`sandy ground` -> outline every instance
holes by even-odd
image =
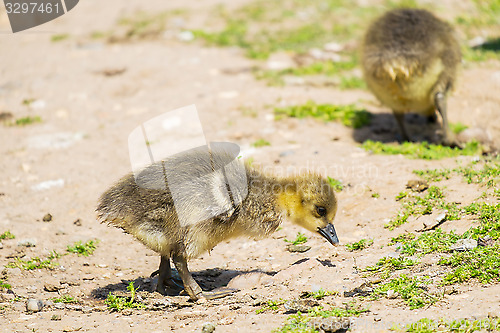
[[[311,119],[274,121],[269,105],[301,103],[311,99],[319,103],[365,103],[368,110],[390,124],[386,139],[395,138],[395,122],[367,91],[342,91],[331,88],[289,87],[284,88],[268,87],[247,71],[254,63],[243,57],[240,50],[210,48],[169,39],[120,44],[108,44],[86,38],[91,31],[108,29],[122,15],[140,9],[152,11],[176,8],[210,8],[221,1],[205,1],[201,6],[195,1],[165,3],[161,1],[107,1],[102,4],[84,0],[66,16],[24,33],[10,34],[6,19],[0,20],[2,51],[0,66],[0,112],[12,112],[16,118],[38,114],[44,121],[28,126],[0,126],[0,233],[9,230],[17,237],[13,240],[4,240],[0,249],[0,265],[4,266],[22,251],[26,258],[45,257],[53,250],[64,254],[67,245],[80,241],[99,239],[96,251],[88,257],[69,254],[57,260],[60,266],[53,270],[22,271],[17,268],[4,269],[12,291],[0,294],[1,309],[0,332],[90,331],[94,332],[199,332],[206,322],[215,323],[217,332],[268,332],[283,324],[288,315],[281,311],[255,314],[262,300],[298,297],[301,292],[318,289],[347,291],[365,282],[355,267],[364,267],[393,252],[395,248],[385,246],[391,238],[406,230],[413,231],[417,225],[408,225],[392,232],[382,227],[398,210],[400,205],[394,198],[414,176],[411,170],[455,166],[455,159],[434,161],[412,160],[399,156],[372,155],[360,148],[356,137],[371,137],[371,128],[356,132],[337,123],[322,123]],[[130,171],[127,139],[129,133],[141,123],[159,114],[190,104],[197,104],[208,141],[235,141],[256,162],[280,172],[313,169],[349,184],[339,195],[339,209],[335,224],[342,244],[366,238],[374,238],[374,246],[359,253],[348,252],[343,246],[333,248],[318,235],[307,233],[311,250],[304,253],[288,253],[284,238],[293,239],[301,228],[287,224],[271,238],[259,241],[239,239],[218,245],[212,252],[192,261],[189,266],[203,287],[209,289],[225,285],[235,276],[250,272],[254,274],[233,282],[243,289],[236,295],[204,304],[190,303],[185,296],[166,297],[150,292],[155,282],[146,278],[157,268],[159,260],[156,254],[119,230],[97,223],[94,210],[99,195],[117,179]],[[434,306],[411,311],[400,299],[372,301],[370,311],[356,319],[357,331],[386,331],[392,324],[427,318],[485,317],[490,313],[500,313],[500,286],[468,284],[457,287],[460,293],[446,296]],[[491,61],[483,64],[470,64],[462,71],[456,92],[449,99],[450,121],[482,128],[495,140],[500,139],[499,111],[500,105],[500,62]],[[141,285],[142,297],[153,299],[158,308],[110,313],[103,304],[108,291],[126,291],[123,281],[135,281]],[[480,186],[468,185],[457,177],[445,182],[449,198],[467,205],[482,193]],[[49,301],[61,295],[70,295],[81,300],[77,305],[58,306]],[[34,313],[25,311],[28,298],[41,299],[47,304],[42,311]],[[446,222],[443,228],[465,230],[473,221]],[[271,146],[253,149],[250,144],[261,137],[271,142]],[[70,39],[56,43],[49,41],[52,34],[70,33]],[[350,299],[331,295],[329,302],[340,306]],[[104,76],[102,70],[126,69],[121,75]],[[33,240],[35,247],[18,246],[18,241]],[[62,287],[58,292],[46,291],[48,283]],[[256,111],[256,117],[245,115],[242,106]],[[55,181],[50,189],[37,186],[48,181]],[[54,217],[49,223],[41,220],[48,212]],[[36,99],[36,104],[22,105],[24,99]],[[464,164],[474,157],[460,157]]]

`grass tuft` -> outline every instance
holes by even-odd
[[[303,233],[299,232],[298,233],[295,240],[291,241],[291,240],[284,239],[284,241],[290,243],[294,245],[298,245],[306,243],[308,239],[307,238]]]
[[[96,248],[96,245],[98,241],[91,240],[84,243],[80,241],[76,242],[72,245],[68,245],[66,251],[71,253],[75,253],[79,255],[88,256],[92,255]]]
[[[127,288],[131,295],[130,297],[122,297],[113,295],[109,293],[107,298],[104,303],[111,309],[116,311],[120,311],[124,309],[144,308],[144,304],[135,301],[135,295],[137,290],[134,286],[133,282],[130,282]]]
[[[15,239],[15,235],[13,234],[8,230],[4,232],[5,233],[0,234],[0,240],[11,239]]]
[[[465,156],[481,155],[483,151],[481,146],[477,141],[473,141],[466,143],[463,149],[457,147],[453,148],[445,146],[433,144],[426,142],[405,142],[401,144],[388,144],[376,141],[368,140],[362,144],[362,148],[375,154],[399,155],[400,154],[409,158],[418,159],[436,160],[444,158],[455,157],[464,155]]]
[[[351,252],[365,249],[369,247],[373,244],[373,239],[367,240],[369,239],[361,239],[360,241],[348,244],[345,245],[346,249]]]
[[[357,129],[369,124],[371,120],[371,114],[366,111],[367,110],[357,108],[354,104],[344,105],[318,104],[310,101],[305,104],[279,108],[275,108],[274,112],[277,120],[285,116],[299,118],[311,117],[325,121],[341,121],[346,126]]]

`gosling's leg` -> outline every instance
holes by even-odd
[[[410,141],[410,139],[406,131],[404,124],[404,113],[397,112],[393,110],[393,113],[396,119],[402,137],[402,141]]]
[[[182,287],[176,283],[172,277],[171,265],[170,264],[170,258],[165,256],[161,256],[161,259],[159,269],[151,274],[151,277],[157,274],[159,275],[156,290],[163,295],[175,294],[175,295],[179,293],[182,289]]]
[[[184,288],[187,293],[191,299],[195,301],[201,298],[210,299],[220,298],[229,295],[233,293],[238,290],[227,288],[219,288],[218,290],[209,292],[203,291],[196,281],[194,279],[188,269],[187,261],[184,257],[180,256],[173,256],[173,261],[176,268],[183,282]]]
[[[446,98],[445,94],[441,92],[437,92],[434,97],[435,106],[437,110],[440,114],[442,118],[443,126],[443,134],[442,143],[443,145],[454,146],[457,144],[453,142],[452,136],[449,130],[448,120],[447,115],[447,109]]]

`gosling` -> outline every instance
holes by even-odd
[[[447,94],[453,87],[461,57],[460,47],[451,26],[437,18],[430,12],[420,9],[396,9],[388,12],[373,22],[366,32],[361,49],[362,66],[365,79],[369,88],[381,102],[391,108],[396,119],[404,141],[411,141],[404,127],[404,114],[411,111],[427,116],[429,121],[436,122],[436,110],[441,115],[443,131],[441,143],[447,145],[454,145],[449,129],[447,114],[446,98]]]
[[[339,243],[333,223],[338,204],[333,189],[325,179],[313,173],[286,178],[280,178],[266,174],[258,169],[235,159],[232,163],[239,163],[240,173],[227,170],[228,161],[233,158],[220,149],[216,151],[201,147],[187,153],[182,153],[151,165],[135,175],[131,173],[120,180],[100,196],[97,210],[99,220],[120,228],[134,236],[149,248],[161,255],[159,269],[152,275],[159,274],[156,290],[164,295],[178,293],[182,288],[172,279],[171,258],[179,274],[184,288],[191,300],[218,298],[235,291],[225,287],[213,292],[203,291],[194,279],[188,269],[187,261],[209,251],[220,242],[240,235],[258,239],[267,236],[276,230],[286,219],[326,238],[333,246]],[[215,216],[203,219],[197,218],[212,203],[226,208]],[[171,188],[160,184],[170,183],[173,178],[177,184],[185,184],[185,191],[177,191],[177,203]],[[228,185],[228,179],[243,180],[244,187],[242,191]],[[208,184],[209,188],[208,194],[198,194],[196,190]],[[174,170],[170,177],[165,177],[166,169]],[[188,212],[191,216],[179,216],[179,211]],[[211,161],[206,163],[207,150]],[[226,168],[226,173],[217,172]]]

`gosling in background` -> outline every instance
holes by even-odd
[[[220,151],[210,151],[211,163],[206,163],[206,150],[201,149],[187,154],[181,154],[164,161],[155,163],[141,171],[138,175],[128,174],[105,192],[100,198],[97,210],[100,221],[118,227],[131,234],[148,247],[160,254],[161,258],[158,275],[157,291],[163,294],[168,294],[179,291],[179,287],[172,278],[170,260],[171,258],[181,278],[184,289],[193,301],[202,298],[209,299],[224,296],[233,291],[228,289],[215,292],[203,291],[194,279],[188,269],[187,261],[200,255],[224,240],[239,236],[262,238],[272,233],[287,219],[313,232],[317,232],[334,245],[339,243],[333,224],[337,209],[337,203],[333,188],[321,177],[312,173],[288,178],[279,178],[265,174],[259,170],[247,164],[241,164],[241,174],[225,175],[214,171],[221,170],[229,159]],[[191,223],[183,223],[177,214],[171,190],[166,186],[160,186],[165,180],[165,162],[170,170],[179,170],[174,176],[179,180],[186,180],[186,189],[182,204],[194,215],[207,208],[208,203],[214,202],[227,207],[227,211],[216,216]],[[242,177],[246,185],[247,193],[241,200],[237,200],[239,193],[224,194],[231,188],[227,184],[227,178],[237,179]],[[199,195],[196,190],[208,184],[209,194]]]
[[[430,12],[420,9],[395,9],[386,13],[371,24],[365,35],[361,50],[362,66],[365,79],[369,88],[381,102],[391,108],[399,126],[404,141],[410,140],[404,126],[404,114],[408,112],[416,112],[428,117],[432,122],[436,121],[436,110],[441,115],[443,128],[442,143],[448,145],[454,144],[448,124],[446,101],[447,94],[453,87],[461,57],[460,47],[451,26],[437,18]]]

